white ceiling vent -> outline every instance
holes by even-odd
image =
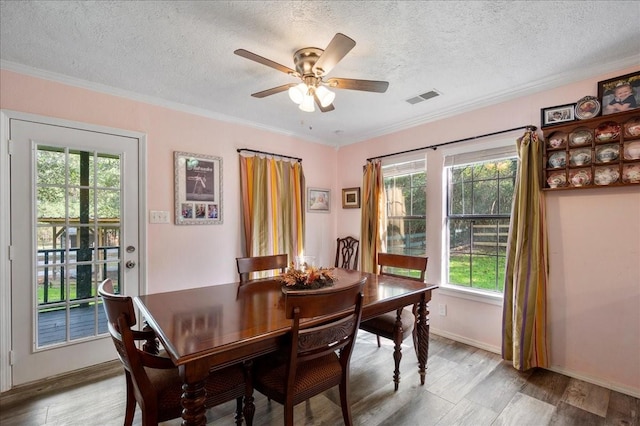
[[[407,102],[413,105],[426,100],[439,96],[441,93],[434,89],[419,95],[406,100],[406,102]]]

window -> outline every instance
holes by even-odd
[[[387,210],[387,235],[386,244],[388,253],[422,256],[426,255],[426,176],[425,159],[410,161],[383,166],[383,171]]]
[[[445,161],[447,180],[448,269],[448,284],[493,292],[503,293],[507,241],[517,167],[517,160],[514,147],[498,149],[447,157]]]

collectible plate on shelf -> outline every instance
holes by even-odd
[[[596,185],[608,185],[617,182],[619,178],[619,173],[617,168],[611,167],[606,167],[604,168],[598,168],[595,172],[594,181]]]
[[[575,131],[570,134],[569,139],[569,145],[573,147],[578,146],[586,145],[591,143],[592,139],[592,135],[590,131],[584,128]]]
[[[616,145],[607,145],[597,149],[596,153],[596,157],[599,162],[604,163],[610,162],[618,159],[619,153],[619,147]]]
[[[566,153],[564,152],[556,152],[549,157],[548,162],[549,167],[554,168],[560,168],[565,167],[566,163]]]
[[[575,109],[575,117],[581,120],[592,118],[598,115],[601,107],[600,103],[596,97],[590,96],[585,96],[577,102]]]
[[[566,177],[564,172],[555,172],[550,174],[547,180],[547,184],[548,183],[550,188],[553,188],[562,187],[566,185]]]
[[[620,133],[620,126],[613,122],[608,122],[600,125],[595,131],[595,137],[597,141],[602,142],[610,141],[614,139],[617,139]]]
[[[627,136],[635,137],[640,136],[640,117],[635,117],[631,119],[624,125],[624,126]]]

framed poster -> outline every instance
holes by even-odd
[[[330,213],[330,189],[312,188],[307,188],[307,211],[312,212],[317,212]]]
[[[180,152],[174,152],[175,209],[175,225],[223,224],[222,196],[222,158],[213,156]]]
[[[346,209],[347,208],[360,208],[360,187],[356,187],[352,188],[346,188],[342,189],[342,207]]]

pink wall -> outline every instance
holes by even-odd
[[[358,237],[360,232],[360,209],[340,209],[341,188],[362,186],[362,167],[366,158],[539,122],[540,108],[573,102],[585,95],[596,95],[596,81],[635,71],[628,69],[412,128],[404,131],[344,147],[337,152],[333,148],[267,132],[2,70],[0,74],[0,108],[147,133],[147,209],[173,211],[173,150],[222,156],[224,171],[224,225],[199,227],[148,224],[148,290],[153,292],[233,281],[236,277],[234,259],[240,252],[239,190],[236,148],[249,147],[303,158],[307,185],[332,189],[332,209],[330,214],[307,214],[307,254],[315,254],[322,265],[332,264],[336,237],[349,234]],[[640,220],[640,189],[631,187],[556,192],[547,195],[551,260],[549,294],[549,329],[552,369],[640,397]],[[432,304],[431,324],[434,331],[491,350],[500,349],[501,304],[480,302],[436,290]],[[442,232],[441,154],[440,150],[428,152],[428,228],[429,282],[440,283]],[[437,316],[438,303],[447,304],[447,317]]]
[[[550,278],[548,293],[548,328],[551,353],[551,369],[639,397],[640,385],[640,187],[624,187],[547,193],[546,200],[549,232]],[[502,103],[342,148],[338,156],[338,187],[362,186],[361,167],[367,158],[431,145],[531,124],[540,126],[540,108],[575,102],[585,95],[596,95],[598,81],[637,71],[634,67],[547,91]],[[494,300],[473,300],[450,291],[438,290],[431,301],[431,331],[490,350],[500,351],[502,304]],[[442,228],[444,224],[442,196],[442,150],[427,150],[428,212],[427,230],[428,282],[442,284]],[[340,211],[337,224],[337,234],[359,234],[360,216],[350,211]],[[438,316],[438,304],[447,304],[447,316]]]
[[[200,116],[32,77],[2,70],[0,76],[0,108],[146,133],[147,137],[147,209],[174,211],[173,151],[180,151],[219,156],[223,158],[223,195],[224,223],[220,225],[196,226],[176,226],[172,224],[148,224],[148,292],[152,293],[219,283],[236,281],[235,257],[241,256],[240,233],[238,148],[250,148],[302,158],[306,180],[308,186],[334,189],[336,171],[336,152],[334,148],[264,131],[218,121]],[[307,213],[306,238],[307,254],[315,254],[323,265],[333,264],[336,206],[341,199],[336,190],[332,190],[333,206],[330,214]]]

